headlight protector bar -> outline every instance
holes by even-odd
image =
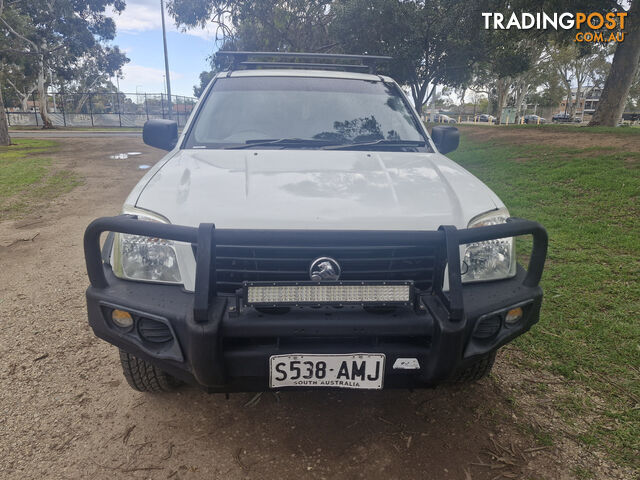
[[[510,218],[506,223],[460,230],[453,226],[442,226],[436,231],[309,231],[287,230],[246,230],[216,229],[213,224],[204,223],[197,227],[189,227],[138,220],[134,215],[97,218],[86,229],[84,239],[85,257],[88,275],[93,288],[104,289],[109,286],[105,272],[105,267],[100,250],[100,237],[103,232],[112,232],[158,238],[197,245],[196,272],[194,295],[194,317],[197,322],[207,322],[209,308],[216,293],[216,243],[225,244],[240,240],[248,235],[258,236],[268,241],[278,242],[291,237],[301,238],[323,236],[349,238],[352,242],[365,241],[378,237],[384,240],[406,238],[416,241],[421,240],[438,245],[439,257],[433,293],[440,297],[448,310],[451,322],[464,319],[460,253],[460,245],[523,235],[533,235],[533,248],[523,285],[534,288],[538,285],[543,271],[548,242],[546,230],[538,223],[526,220]],[[445,266],[448,265],[449,293],[442,292],[442,282]]]

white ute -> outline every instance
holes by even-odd
[[[89,320],[97,335],[120,347],[124,373],[131,386],[139,390],[169,390],[182,381],[198,384],[211,391],[256,390],[303,387],[367,388],[431,385],[448,380],[474,380],[489,373],[497,348],[530,328],[538,319],[542,293],[538,285],[546,251],[545,230],[533,222],[511,219],[502,201],[477,178],[444,155],[459,145],[456,127],[435,126],[431,137],[400,87],[391,78],[373,73],[381,57],[241,52],[220,52],[219,58],[229,59],[229,70],[218,73],[205,90],[180,136],[171,120],[151,120],[144,127],[144,142],[171,151],[139,181],[125,202],[122,215],[88,228],[87,237],[111,230],[100,261],[88,247],[87,261],[92,287],[88,289]],[[514,235],[534,234],[535,246],[528,272],[515,263]]]

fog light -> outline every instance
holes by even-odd
[[[512,309],[508,311],[505,317],[505,324],[510,325],[512,325],[516,323],[522,319],[523,315],[523,310],[521,307],[517,307]]]
[[[126,329],[131,328],[133,324],[133,319],[130,313],[117,309],[113,309],[111,317],[114,324],[121,328]]]

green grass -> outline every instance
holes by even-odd
[[[485,182],[498,194],[509,208],[511,215],[539,221],[547,228],[550,240],[548,258],[542,283],[545,293],[540,323],[515,343],[539,366],[574,381],[587,393],[604,398],[604,405],[596,408],[593,402],[571,397],[563,398],[556,407],[567,414],[589,418],[589,431],[581,437],[585,445],[599,444],[605,447],[618,462],[637,465],[640,446],[640,224],[640,153],[594,147],[582,149],[544,145],[518,145],[499,143],[495,140],[473,141],[463,136],[461,148],[450,156]],[[519,241],[519,247],[529,246],[529,242]]]
[[[71,171],[53,169],[51,159],[46,156],[56,150],[59,142],[46,140],[24,139],[16,139],[14,145],[6,147],[0,147],[0,219],[15,218],[29,213],[43,204],[63,193],[67,192],[80,183],[75,174]]]
[[[534,438],[538,445],[541,446],[550,447],[554,445],[554,440],[552,435],[548,432],[540,429],[531,425],[521,424],[519,426],[522,431],[527,434]]]
[[[577,479],[582,480],[589,480],[594,478],[594,476],[593,472],[588,469],[585,468],[580,466],[575,466],[573,472]]]
[[[627,135],[635,135],[640,136],[640,127],[636,126],[630,126],[608,127],[601,126],[597,127],[587,127],[586,125],[574,124],[553,124],[531,125],[524,124],[522,125],[514,125],[500,126],[515,129],[540,129],[545,131],[554,132],[580,133],[583,134],[604,134]]]
[[[41,126],[11,126],[9,128],[10,132],[15,131],[17,132],[22,131],[76,131],[99,132],[142,132],[142,127],[120,127],[116,126],[112,127],[63,127],[59,126],[49,130],[43,130]]]
[[[536,129],[551,133],[557,132],[562,134],[562,132],[576,134],[574,133],[585,134],[607,134],[640,136],[640,126],[598,127],[588,127],[584,125],[576,124],[551,124],[551,123],[536,125],[522,124],[512,125],[496,125],[481,122],[473,124],[457,124],[456,126],[462,130],[469,127],[502,128],[516,129]],[[431,126],[434,124],[427,124]]]

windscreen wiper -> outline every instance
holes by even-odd
[[[326,140],[314,139],[290,138],[283,138],[279,139],[267,139],[247,140],[245,144],[233,146],[225,147],[225,149],[246,149],[264,146],[284,146],[282,147],[291,146],[322,146],[335,145],[335,142]]]
[[[423,147],[427,144],[423,141],[395,140],[388,140],[383,139],[371,142],[350,143],[335,145],[329,145],[322,147],[322,149],[329,150],[335,150],[357,148],[376,146],[410,147]]]

